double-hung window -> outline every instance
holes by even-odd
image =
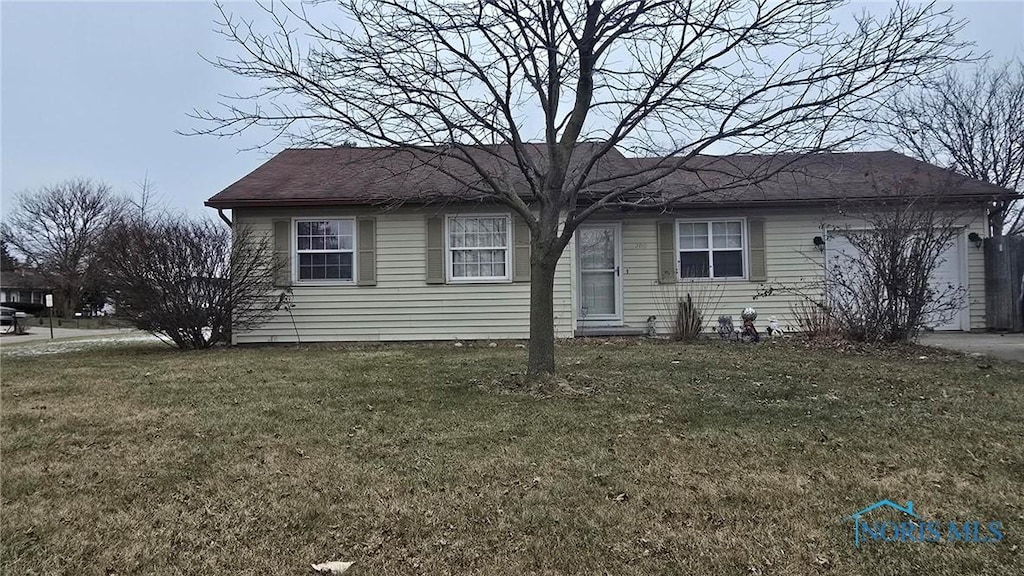
[[[449,281],[457,282],[511,281],[511,225],[509,215],[461,215],[447,217],[447,264]]]
[[[354,282],[355,239],[354,234],[355,224],[354,219],[305,219],[296,221],[297,280],[302,281],[319,281]]]
[[[710,221],[681,221],[677,223],[679,262],[679,273],[681,278],[745,278],[744,237],[744,222],[740,220],[712,220]]]

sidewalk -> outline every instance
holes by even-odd
[[[130,334],[137,331],[130,328],[82,329],[53,327],[53,340],[64,340],[83,337],[100,337]],[[50,331],[48,326],[30,326],[28,332],[22,335],[0,334],[0,346],[7,346],[50,339]]]

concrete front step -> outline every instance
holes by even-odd
[[[646,334],[646,328],[625,325],[621,326],[581,326],[576,329],[575,334],[576,337],[596,337],[619,336],[640,336]]]

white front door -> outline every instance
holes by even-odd
[[[621,239],[621,223],[596,223],[582,226],[576,231],[577,242],[579,322],[581,326],[618,326],[622,324]]]

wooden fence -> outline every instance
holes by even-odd
[[[1024,270],[1024,236],[990,237],[984,240],[985,258],[986,322],[988,330],[1020,332],[1024,330],[1024,315],[1020,302],[1021,280]]]

